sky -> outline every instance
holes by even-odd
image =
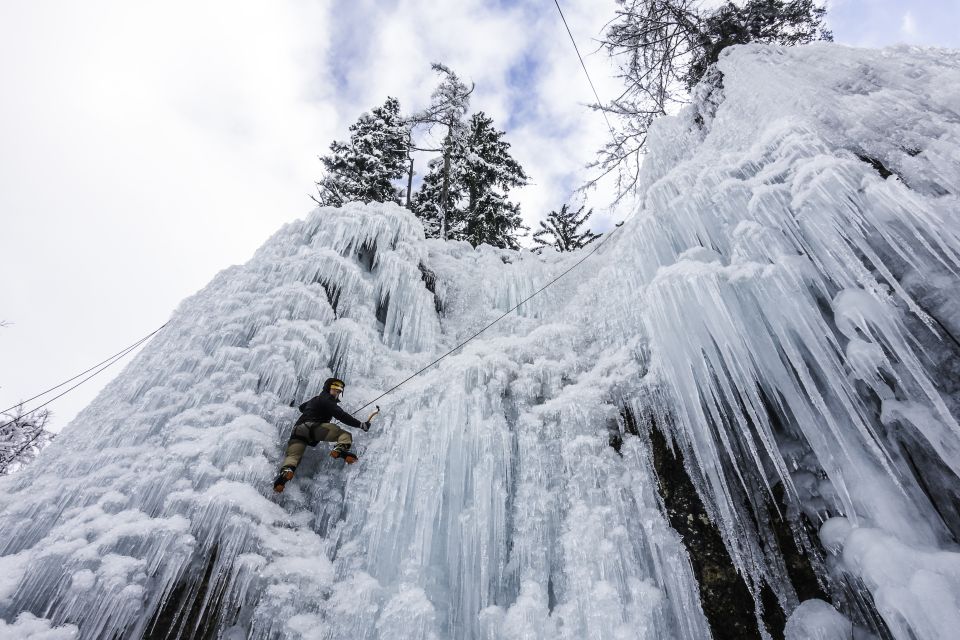
[[[595,101],[554,5],[551,0],[392,0],[171,1],[152,3],[118,0],[0,2],[0,256],[0,365],[0,411],[63,381],[130,345],[166,322],[181,301],[203,287],[219,270],[245,261],[279,226],[308,214],[322,155],[359,115],[395,95],[406,112],[425,106],[435,82],[429,63],[443,61],[476,86],[471,106],[492,116],[533,183],[513,193],[529,226],[565,202],[577,201],[572,191],[592,175],[585,167],[608,135],[603,119],[584,105]],[[959,48],[960,0],[831,0],[828,21],[838,43],[876,48],[898,43]],[[602,100],[617,95],[619,84],[596,40],[615,9],[614,0],[561,0],[562,7]],[[130,357],[50,405],[53,430],[61,430],[128,361]],[[587,196],[599,231],[630,212],[610,208],[608,187]]]

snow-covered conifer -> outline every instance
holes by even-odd
[[[519,205],[508,201],[507,194],[510,188],[527,184],[527,177],[521,166],[509,153],[510,144],[502,139],[505,132],[496,129],[491,118],[482,112],[472,115],[463,132],[445,141],[444,156],[433,161],[414,202],[414,209],[425,225],[430,237],[446,237],[468,241],[475,245],[484,243],[503,248],[518,248],[517,233],[524,228],[519,212]]]
[[[727,2],[702,18],[697,47],[692,51],[693,59],[686,73],[685,80],[688,90],[701,80],[712,65],[717,62],[721,51],[729,46],[753,42],[792,45],[806,44],[815,40],[832,40],[832,33],[825,28],[823,21],[826,11],[813,0],[749,0],[744,3]]]
[[[431,238],[450,237],[457,237],[463,223],[464,213],[459,204],[463,199],[462,160],[462,151],[449,154],[449,165],[445,165],[444,157],[435,158],[429,162],[428,171],[422,181],[421,186],[413,198],[411,207],[424,226],[426,236]],[[444,189],[445,181],[447,206],[444,211]]]
[[[32,461],[43,447],[47,445],[53,438],[53,434],[45,429],[51,414],[45,410],[24,414],[22,405],[17,407],[10,412],[0,415],[0,464],[0,475],[4,475],[15,471]]]
[[[506,200],[510,188],[526,185],[528,177],[521,166],[509,153],[510,144],[503,139],[505,132],[495,129],[492,119],[483,112],[478,112],[471,117],[463,156],[463,181],[467,199],[464,224],[460,237],[476,245],[484,243],[503,248],[518,248],[517,235],[521,229],[525,230],[519,212],[519,205]]]
[[[432,69],[441,75],[442,79],[432,94],[430,106],[410,118],[411,127],[426,126],[429,131],[438,126],[442,128],[444,136],[440,148],[434,150],[442,153],[439,159],[431,161],[430,172],[425,176],[423,186],[412,204],[412,209],[423,221],[429,235],[446,239],[457,218],[455,204],[460,197],[459,193],[457,160],[463,157],[462,151],[467,130],[464,119],[469,106],[469,99],[474,87],[467,87],[451,69],[441,63],[433,63]]]
[[[571,211],[566,203],[558,211],[551,211],[545,221],[540,221],[540,229],[534,233],[533,240],[540,250],[546,247],[552,247],[561,252],[572,251],[583,247],[598,239],[600,235],[593,232],[589,228],[585,230],[580,229],[593,214],[593,209],[584,212],[585,204],[576,211]]]
[[[376,202],[400,202],[400,193],[393,183],[404,175],[407,169],[410,146],[410,127],[401,115],[399,101],[389,96],[384,105],[364,114],[349,128],[350,138],[348,142],[334,141],[330,146],[331,154],[320,157],[326,170],[323,178],[316,183],[319,193],[314,199],[320,206],[340,206],[349,201]]]

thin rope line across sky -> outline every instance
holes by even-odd
[[[58,388],[95,369],[97,370],[56,396],[32,409],[21,414],[15,419],[0,425],[3,428],[18,421],[25,416],[32,414],[63,396],[105,370],[131,352],[169,324],[166,323],[141,339],[105,360],[56,386],[49,389],[0,413],[6,413],[21,406],[26,402],[40,397]]]
[[[159,331],[162,327],[129,346],[100,362],[57,385],[27,399],[23,400],[12,406],[0,412],[4,414],[35,399],[39,398],[67,384],[115,358],[124,354],[132,348],[137,346]]]
[[[615,144],[617,144],[615,130],[610,122],[606,112],[602,107],[602,102],[595,87],[575,40],[571,30],[560,6],[558,0],[554,0],[555,5],[559,13],[581,65],[596,99],[598,107],[605,120]]]

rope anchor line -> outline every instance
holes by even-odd
[[[13,424],[24,417],[34,413],[63,396],[105,370],[131,352],[167,326],[169,321],[149,334],[119,352],[69,379],[3,411],[0,414],[6,414],[26,403],[41,397],[92,371],[92,373],[64,391],[47,401],[28,411],[21,413],[17,418],[0,425],[0,429]]]

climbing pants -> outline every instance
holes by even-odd
[[[296,468],[300,463],[307,446],[314,446],[320,442],[335,442],[348,448],[352,445],[352,437],[351,433],[331,423],[307,422],[295,426],[287,446],[285,457],[281,466],[288,466]]]

